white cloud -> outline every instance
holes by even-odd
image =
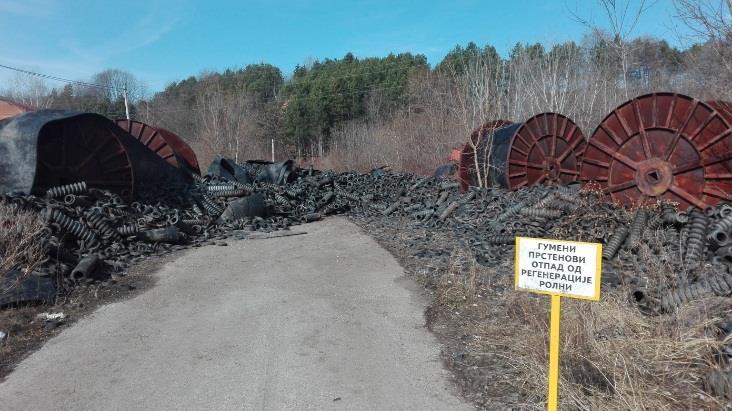
[[[39,50],[23,47],[12,47],[4,51],[0,57],[0,64],[6,65],[74,80],[88,80],[93,74],[116,65],[118,58],[141,48],[154,44],[176,27],[186,14],[186,6],[180,2],[170,3],[170,0],[155,0],[143,3],[135,13],[131,13],[126,25],[115,30],[111,27],[108,35],[91,38],[81,38],[75,34],[73,30],[69,30],[66,37],[56,38],[53,42],[56,47],[55,51]],[[0,12],[18,15],[25,19],[42,16],[53,18],[59,17],[63,12],[53,0],[0,0]],[[0,84],[11,80],[14,72],[7,70],[0,70]],[[64,84],[54,81],[48,81],[48,86],[55,87]],[[133,73],[140,77],[145,73]]]
[[[153,1],[148,3],[147,9],[139,10],[133,15],[139,17],[130,21],[130,25],[120,30],[120,34],[114,34],[95,44],[82,44],[75,38],[65,39],[60,43],[62,47],[84,61],[102,63],[115,56],[131,52],[137,49],[153,44],[162,38],[174,28],[182,19],[179,11],[183,8],[179,5],[167,5],[162,1]],[[170,13],[173,9],[176,13]]]

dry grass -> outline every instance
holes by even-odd
[[[0,204],[0,276],[4,276],[13,269],[25,273],[29,273],[41,263],[45,255],[41,238],[44,225],[37,214],[21,210],[13,204]],[[2,288],[13,287],[12,283]],[[0,289],[1,294],[7,289]],[[5,283],[1,280],[0,285]]]
[[[601,302],[562,299],[560,409],[654,410],[659,409],[723,409],[732,405],[711,397],[703,391],[703,377],[714,365],[713,353],[718,351],[721,344],[713,324],[715,320],[731,314],[728,298],[711,298],[685,306],[675,314],[655,317],[646,316],[633,306],[628,298],[630,289],[621,288],[614,290],[603,290]],[[519,408],[542,409],[545,405],[548,370],[548,338],[549,298],[513,290],[511,270],[507,265],[496,270],[474,265],[464,254],[453,254],[451,266],[437,281],[435,292],[435,308],[442,313],[443,321],[461,325],[460,335],[470,336],[461,348],[474,358],[499,357],[506,365],[505,378],[520,394]],[[490,403],[483,400],[482,405],[491,409]]]
[[[387,165],[396,170],[421,175],[431,175],[438,166],[448,163],[451,150],[458,146],[464,145],[468,134],[457,118],[431,99],[423,99],[436,104],[417,104],[418,107],[411,106],[394,113],[387,119],[371,119],[350,121],[340,124],[333,130],[332,143],[324,160],[324,167],[339,170],[349,170],[368,171],[377,166]]]
[[[605,267],[607,280],[613,280],[613,269],[620,285],[603,288],[601,302],[591,302],[564,298],[562,303],[560,409],[645,410],[732,409],[732,400],[712,397],[704,391],[704,381],[710,371],[723,367],[717,355],[724,344],[715,325],[721,319],[732,317],[729,297],[704,298],[684,305],[674,313],[653,316],[640,310],[631,297],[641,281],[648,290],[676,286],[688,274],[700,274],[677,269],[671,258],[678,262],[678,238],[666,230],[648,228],[633,254],[624,249],[622,256]],[[483,409],[545,409],[548,369],[548,328],[550,301],[549,297],[513,290],[512,254],[509,250],[498,267],[488,267],[477,264],[470,246],[462,246],[449,230],[412,229],[390,220],[388,224],[378,220],[365,227],[403,262],[406,270],[433,295],[433,302],[427,313],[428,324],[444,345],[443,357],[466,397]],[[624,224],[633,219],[633,210],[614,210],[597,206],[595,197],[583,198],[578,215],[582,215],[583,229],[579,230],[576,218],[563,220],[554,225],[550,236],[587,241],[605,241],[614,228],[608,221]],[[453,250],[451,254],[434,253]],[[607,213],[618,213],[610,219]]]
[[[320,165],[324,168],[344,171],[353,170],[365,172],[379,166],[386,165],[396,170],[421,175],[431,175],[438,166],[448,163],[451,149],[459,145],[459,140],[453,139],[445,139],[445,141],[429,141],[414,135],[398,133],[394,131],[395,124],[391,124],[376,126],[363,123],[347,125],[346,130],[339,131],[344,137],[343,142],[331,149]]]

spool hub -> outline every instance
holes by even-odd
[[[582,153],[585,149],[586,141],[582,132],[578,126],[566,116],[555,113],[541,113],[530,118],[517,129],[511,138],[508,150],[507,173],[507,185],[509,189],[513,189],[540,184],[564,185],[578,180]]]
[[[638,97],[623,104],[608,115],[599,125],[590,139],[584,156],[580,177],[583,183],[595,183],[616,201],[628,205],[644,205],[663,199],[680,203],[681,210],[693,206],[702,209],[716,204],[723,200],[732,200],[732,132],[724,115],[709,105],[687,96],[670,93],[654,93]]]

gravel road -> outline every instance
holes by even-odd
[[[417,287],[403,276],[403,271],[394,258],[345,218],[334,218],[293,229],[307,234],[276,238],[228,241],[228,246],[207,246],[192,250],[160,269],[157,285],[133,299],[104,306],[48,342],[43,348],[23,361],[0,387],[0,408],[5,410],[118,409],[473,409],[457,397],[439,360],[439,345],[424,327],[424,302]]]

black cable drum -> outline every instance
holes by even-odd
[[[508,188],[507,166],[508,152],[510,142],[512,137],[516,131],[523,123],[509,125],[495,130],[491,136],[490,133],[483,136],[478,147],[479,159],[478,164],[482,173],[487,167],[489,171],[488,179],[489,185],[495,187]],[[485,160],[487,157],[489,160],[487,164]]]

